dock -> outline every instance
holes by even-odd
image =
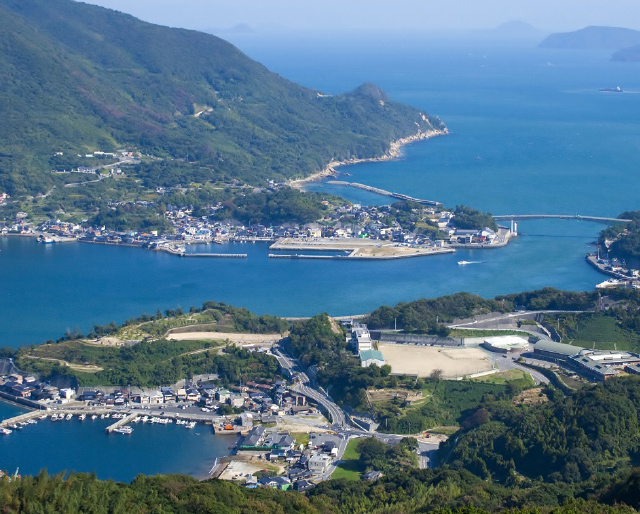
[[[108,434],[119,428],[129,423],[139,415],[139,413],[134,411],[123,418],[119,419],[114,423],[105,429]]]
[[[0,424],[0,428],[6,428],[12,425],[17,424],[21,422],[25,422],[31,419],[38,419],[44,415],[42,411],[34,411],[26,413],[1,421]]]
[[[249,254],[243,253],[188,253],[182,248],[170,247],[166,246],[156,247],[156,251],[163,251],[170,254],[182,257],[216,258],[247,258]]]
[[[247,258],[249,254],[242,254],[220,253],[184,253],[180,255],[183,257],[191,257],[212,258]]]
[[[416,198],[403,194],[389,191],[359,183],[334,180],[330,180],[326,183],[334,185],[353,187],[377,194],[387,196],[421,204],[436,207],[441,207],[443,203],[431,200]]]

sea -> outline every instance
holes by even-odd
[[[393,161],[366,163],[340,168],[341,179],[442,202],[447,206],[467,205],[495,214],[560,214],[614,217],[626,210],[639,209],[640,174],[637,161],[640,148],[640,76],[637,64],[610,62],[608,52],[538,49],[534,40],[509,41],[477,36],[456,37],[417,33],[339,32],[226,36],[240,49],[284,77],[327,94],[340,94],[368,81],[381,86],[394,101],[405,102],[443,119],[452,134],[405,146],[401,158]],[[502,250],[464,250],[448,255],[380,262],[365,261],[268,259],[268,244],[230,244],[197,250],[249,254],[246,259],[183,258],[142,249],[78,243],[42,245],[29,238],[0,237],[0,346],[18,347],[55,339],[76,328],[85,333],[93,326],[170,308],[197,306],[208,300],[221,301],[262,314],[306,316],[324,312],[334,315],[364,314],[381,305],[466,291],[486,297],[550,286],[570,290],[590,290],[604,278],[584,261],[603,226],[583,220],[551,220],[519,221],[519,237]],[[20,467],[21,472],[76,470],[94,472],[101,478],[129,481],[139,473],[181,472],[199,476],[216,457],[228,453],[228,447],[203,427],[191,433],[174,426],[150,426],[135,430],[130,438],[106,436],[100,421],[42,422],[0,439],[0,469]],[[321,182],[308,185],[308,190],[341,195],[358,204],[389,204],[390,198]],[[17,408],[0,402],[0,417],[10,417]],[[602,93],[598,89],[621,86],[625,93]],[[478,263],[459,267],[461,259]]]

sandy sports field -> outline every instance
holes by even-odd
[[[184,332],[182,333],[173,333],[168,335],[166,339],[173,340],[217,340],[224,341],[228,340],[234,343],[276,343],[284,337],[280,334],[261,334],[239,333],[205,332]]]
[[[492,369],[492,364],[483,351],[477,348],[446,348],[382,343],[377,346],[384,356],[385,362],[391,366],[393,373],[417,375],[421,377],[428,377],[434,370],[441,369],[444,378],[455,378],[490,370]]]

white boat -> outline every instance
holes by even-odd
[[[37,421],[34,419],[30,419],[26,421],[28,422],[26,423],[31,424],[37,424]]]
[[[100,415],[100,418],[103,419],[105,418],[105,414],[104,413]]]
[[[625,285],[625,281],[613,278],[605,281],[596,285],[596,288],[601,289],[607,288],[611,288]]]
[[[128,435],[132,433],[133,429],[133,428],[127,425],[114,429],[114,433],[115,432]]]
[[[85,417],[86,419],[86,414],[84,413],[80,415],[79,414],[79,419],[80,421],[84,421]]]
[[[57,421],[59,416],[57,415],[59,414],[55,413],[50,417],[51,421]]]
[[[93,420],[97,419],[98,416],[95,414],[94,413],[91,417],[92,421]]]
[[[458,261],[458,265],[462,266],[470,264],[478,264],[482,262],[480,261],[471,261],[461,260],[463,261]]]
[[[196,423],[195,421],[191,421],[193,422],[186,423],[185,426],[186,429],[193,429],[195,427]]]
[[[73,414],[67,414],[65,419],[68,421],[72,419],[73,418]]]
[[[12,430],[11,430],[7,428],[0,428],[0,434],[4,435],[8,435],[12,433]]]

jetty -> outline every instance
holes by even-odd
[[[139,413],[134,411],[134,412],[130,413],[123,418],[119,419],[114,423],[105,429],[108,434],[119,428],[129,423],[139,415]]]
[[[334,180],[330,180],[326,183],[334,185],[353,187],[384,196],[388,196],[425,205],[436,207],[441,207],[443,203],[431,200],[416,198],[403,194],[389,191],[359,183]]]
[[[243,253],[187,253],[185,249],[180,247],[161,246],[156,248],[156,250],[166,252],[176,256],[185,257],[212,258],[247,258],[249,254]]]
[[[12,425],[15,425],[22,422],[26,422],[32,419],[37,419],[41,418],[44,414],[40,411],[32,411],[27,413],[26,413],[4,420],[0,422],[0,428],[6,428]]]
[[[190,257],[211,258],[247,258],[249,254],[242,254],[220,253],[184,253],[180,255],[183,257]]]
[[[269,258],[302,259],[366,260],[388,260],[401,258],[436,255],[455,252],[454,248],[446,247],[421,245],[417,246],[363,238],[313,238],[309,239],[283,238],[270,246],[270,250],[291,251],[304,251],[319,252],[324,251],[345,252],[341,255],[280,254],[269,253]]]

